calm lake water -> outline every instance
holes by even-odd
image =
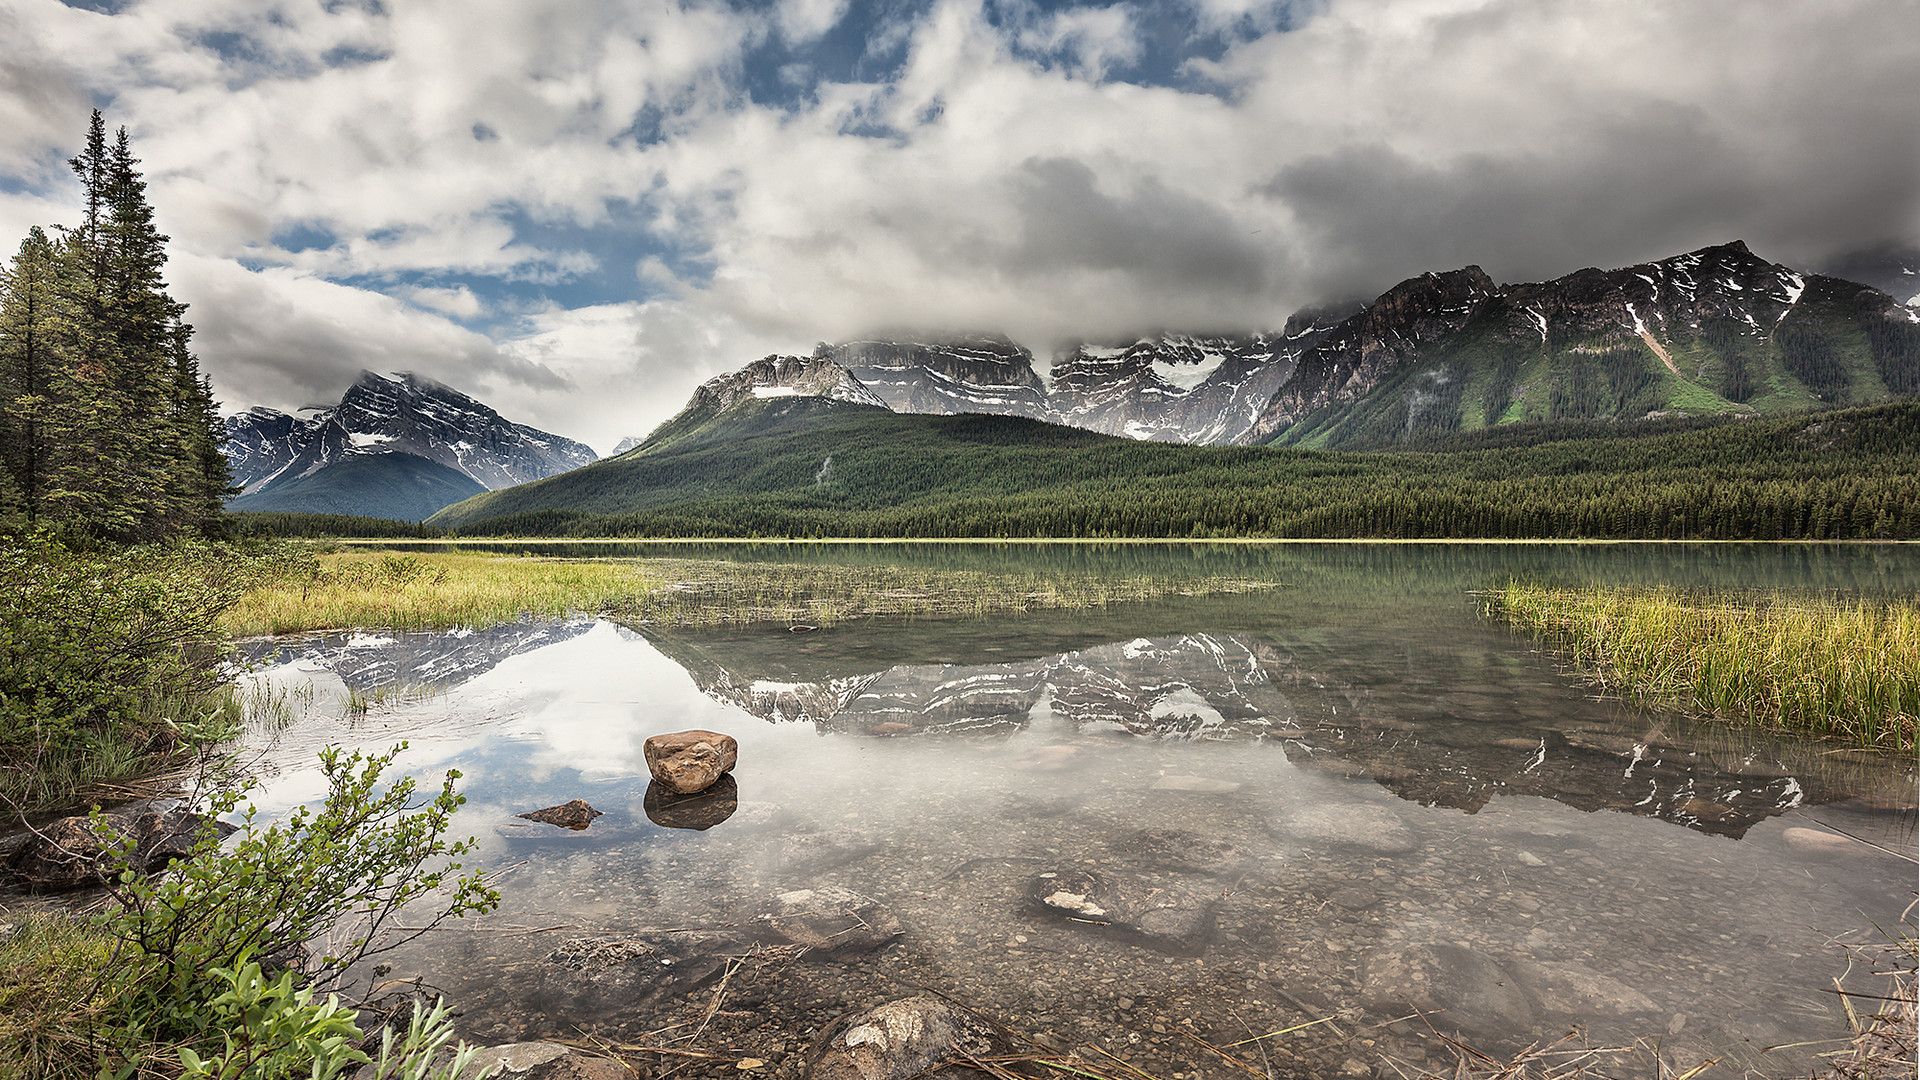
[[[278,811],[319,795],[312,752],[327,743],[379,749],[405,738],[407,771],[461,770],[468,801],[455,828],[481,838],[477,865],[500,872],[501,911],[430,935],[388,959],[395,978],[422,975],[463,1007],[465,1033],[488,1041],[583,1032],[662,1045],[679,1000],[580,1016],[542,1004],[542,959],[569,937],[726,925],[786,890],[844,886],[889,906],[905,929],[894,945],[852,962],[795,961],[781,978],[721,987],[714,1028],[726,1049],[765,1058],[764,1075],[798,1075],[811,1029],[838,1012],[929,986],[1059,1046],[1100,1046],[1164,1080],[1234,1071],[1189,1035],[1222,1045],[1317,1020],[1323,1022],[1234,1051],[1277,1074],[1382,1075],[1452,1060],[1427,1024],[1498,1054],[1579,1028],[1601,1044],[1640,1041],[1682,1068],[1719,1056],[1713,1075],[1804,1073],[1847,1032],[1832,980],[1848,972],[1840,943],[1869,943],[1900,922],[1916,891],[1913,865],[1831,829],[1910,855],[1915,849],[1915,767],[1602,700],[1527,640],[1483,619],[1475,592],[1517,576],[1557,583],[1659,583],[1727,589],[1780,586],[1871,597],[1920,593],[1920,548],[1452,545],[633,547],[585,552],[1248,575],[1283,584],[1255,596],[1174,599],[1091,612],[853,624],[826,629],[668,630],[580,618],[453,633],[327,635],[253,645],[256,681],[289,692],[300,717],[283,731],[255,733],[263,809]],[[667,811],[648,805],[643,739],[682,728],[714,728],[740,740],[735,801]],[[1065,919],[1036,899],[1063,882],[1120,910],[1158,910],[1134,929]],[[580,833],[522,821],[514,815],[580,797],[606,814]],[[1881,991],[1857,972],[1848,989]]]

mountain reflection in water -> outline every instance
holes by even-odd
[[[1498,1052],[1579,1023],[1603,1042],[1680,1030],[1662,1043],[1683,1065],[1730,1053],[1719,1074],[1805,1072],[1815,1051],[1758,1051],[1843,1034],[1846,1022],[1824,987],[1842,970],[1832,938],[1892,924],[1911,895],[1911,872],[1879,850],[1804,847],[1822,823],[1911,850],[1912,765],[1599,699],[1525,640],[1483,620],[1471,590],[1550,550],[1396,551],[1359,547],[1289,553],[1288,588],[1257,598],[1177,598],[1125,608],[972,620],[847,624],[809,634],[756,626],[683,631],[579,619],[443,634],[338,634],[255,646],[257,679],[304,695],[305,717],[253,738],[269,765],[269,811],[318,797],[311,748],[331,742],[379,748],[410,739],[401,767],[417,773],[459,767],[468,801],[454,829],[482,838],[475,864],[499,874],[504,907],[471,934],[448,932],[395,955],[396,972],[425,975],[467,1009],[472,1033],[493,1040],[573,1034],[582,1017],[539,1010],[540,971],[561,936],[722,925],[784,890],[850,888],[892,907],[906,928],[897,944],[847,968],[795,965],[779,977],[816,989],[822,1016],[902,985],[935,986],[1007,1019],[1077,1040],[1141,1034],[1141,1054],[1184,1016],[1267,1032],[1332,1015],[1398,1056],[1427,1054],[1423,1023],[1402,1024],[1407,972],[1434,968],[1430,1006]],[[639,747],[646,734],[691,727],[725,730],[742,743],[737,780],[707,799],[669,802],[650,789]],[[1141,942],[1033,914],[1034,883],[1084,879],[1126,904],[1151,895],[1188,897],[1177,936]],[[1773,553],[1578,550],[1567,554],[1582,575],[1663,573],[1741,581]],[[1895,590],[1913,577],[1896,552],[1854,560],[1792,549],[1782,573]],[[1334,1075],[1360,1053],[1318,1027],[1293,1036],[1302,1075]],[[606,814],[576,833],[513,815],[580,797]],[[1156,1076],[1209,1068],[1166,1035]],[[635,1037],[668,1021],[645,1009],[624,1013]]]
[[[898,664],[870,673],[827,675],[812,681],[770,678],[753,668],[754,651],[741,650],[732,664],[721,639],[638,628],[653,646],[682,665],[705,694],[771,722],[810,723],[823,733],[890,737],[1041,735],[1063,741],[1104,737],[1142,737],[1160,740],[1246,740],[1277,743],[1293,763],[1369,777],[1407,800],[1476,812],[1497,795],[1543,796],[1583,810],[1617,810],[1668,820],[1710,833],[1739,837],[1754,823],[1798,806],[1850,798],[1854,790],[1825,781],[1831,770],[1800,778],[1786,759],[1758,756],[1752,744],[1730,745],[1720,729],[1694,739],[1658,722],[1626,735],[1598,717],[1516,713],[1495,695],[1460,693],[1454,707],[1395,717],[1369,704],[1365,693],[1307,668],[1276,642],[1247,635],[1200,633],[1111,643],[1029,660],[987,664]]]

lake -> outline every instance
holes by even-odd
[[[1280,584],[1260,593],[976,619],[849,623],[827,628],[668,629],[581,618],[448,633],[354,633],[250,643],[257,685],[288,696],[293,722],[250,735],[262,810],[279,811],[320,794],[312,753],[327,743],[381,749],[404,738],[407,771],[461,770],[468,803],[456,820],[505,896],[499,912],[425,934],[370,977],[423,977],[463,1009],[462,1033],[487,1042],[570,1034],[720,1055],[660,1057],[662,1072],[758,1059],[762,1075],[799,1076],[808,1039],[838,1012],[931,987],[1048,1045],[1108,1053],[1162,1080],[1239,1073],[1209,1043],[1266,1072],[1385,1077],[1453,1062],[1448,1036],[1499,1057],[1579,1028],[1594,1044],[1634,1045],[1683,1069],[1719,1057],[1709,1076],[1804,1074],[1849,1031],[1832,980],[1849,974],[1844,944],[1871,944],[1902,921],[1915,889],[1915,846],[1915,764],[1603,700],[1531,641],[1483,618],[1478,592],[1516,577],[1555,583],[1794,588],[1872,598],[1920,593],[1920,548],[1902,546],[1379,544],[666,546],[638,544],[534,551],[1249,576]],[[878,950],[752,946],[727,937],[784,897],[825,904],[850,889],[898,920],[900,933]],[[676,805],[648,794],[644,738],[692,727],[736,736],[740,761],[726,792]],[[570,939],[620,935],[677,964],[667,982],[584,985],[560,969]],[[579,797],[605,814],[577,832],[514,816]],[[1847,990],[1882,991],[1856,970]]]

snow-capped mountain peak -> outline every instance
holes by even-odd
[[[309,405],[292,415],[260,406],[227,418],[227,454],[237,483],[246,495],[261,492],[279,482],[312,475],[346,457],[360,454],[407,453],[447,466],[493,490],[575,469],[596,459],[592,450],[582,444],[507,420],[486,404],[436,381],[407,372],[384,375],[365,370],[334,405]]]

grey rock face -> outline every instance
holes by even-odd
[[[1300,352],[1298,343],[1281,334],[1211,337],[1167,334],[1142,339],[1122,347],[1079,346],[1054,365],[1048,419],[1109,434],[1153,441],[1229,445],[1239,441],[1259,416],[1266,403],[1294,371]]]
[[[499,489],[564,472],[591,463],[597,456],[583,444],[504,419],[489,406],[438,382],[408,373],[384,376],[364,371],[336,405],[311,407],[292,415],[261,407],[227,418],[227,454],[236,481],[247,495],[265,491],[277,482],[311,475],[349,455],[397,452],[416,455],[462,472],[489,489]]]
[[[1002,337],[974,336],[932,341],[861,340],[820,347],[814,356],[836,362],[896,412],[927,414],[985,413],[1051,419],[1046,387],[1034,370],[1033,357],[1026,349]]]

